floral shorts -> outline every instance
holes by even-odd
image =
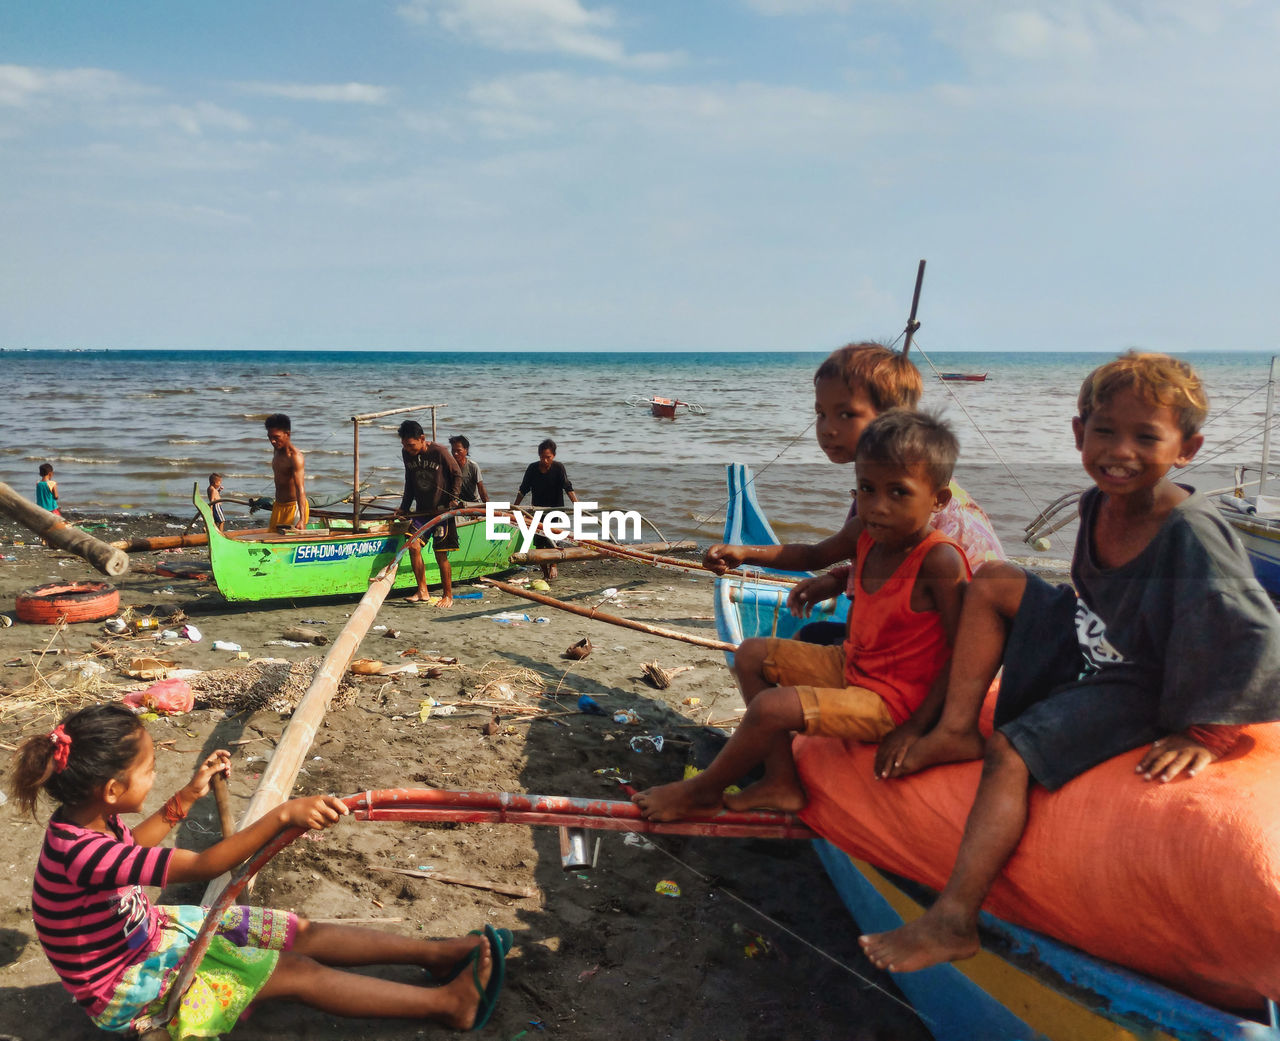
[[[230,1031],[273,973],[281,951],[290,949],[296,936],[297,918],[293,913],[235,905],[226,911],[168,1030],[175,1041],[191,1038],[215,1038]],[[187,950],[202,926],[208,909],[195,906],[158,906],[163,925],[157,947],[124,972],[108,1005],[92,1019],[101,1029],[122,1033],[134,1030],[137,1020],[161,1013]]]

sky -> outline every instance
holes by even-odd
[[[1280,274],[1280,7],[1270,0],[716,0],[191,0],[46,0],[0,4],[0,346],[618,350],[823,350],[854,339],[896,337],[905,325],[918,260],[927,258],[918,341],[931,349],[1265,349],[1275,346]]]

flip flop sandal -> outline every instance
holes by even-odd
[[[484,935],[489,944],[493,962],[491,974],[487,985],[482,985],[479,976],[479,959],[473,959],[472,964],[473,981],[480,995],[476,1018],[471,1030],[476,1031],[487,1025],[495,1010],[505,979],[505,962],[506,950],[499,932],[487,923],[484,927]]]
[[[447,974],[437,978],[428,970],[422,970],[427,974],[428,981],[442,985],[451,982],[469,968],[475,957],[475,952],[479,950],[478,946],[454,964]],[[513,933],[508,928],[498,928],[494,932],[502,949],[502,954],[504,959],[513,947],[514,943]],[[485,936],[484,930],[472,930],[466,935],[473,936]]]

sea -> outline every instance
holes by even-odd
[[[837,530],[847,513],[854,468],[830,464],[816,447],[813,423],[812,374],[827,352],[539,352],[199,350],[7,350],[0,351],[1,480],[33,499],[39,463],[53,463],[63,506],[76,515],[166,513],[184,523],[193,516],[192,489],[204,490],[211,471],[224,473],[224,496],[247,499],[272,495],[270,455],[262,420],[275,411],[291,416],[294,442],[306,455],[307,490],[315,504],[346,510],[353,485],[394,505],[403,477],[396,427],[403,418],[418,418],[439,440],[465,433],[491,499],[511,500],[542,439],[553,438],[579,497],[608,510],[637,511],[645,518],[644,540],[692,539],[704,546],[720,539],[724,519],[726,463],[750,463],[759,499],[783,541],[816,541]],[[926,381],[922,405],[951,421],[963,447],[956,480],[987,510],[1011,557],[1061,563],[1071,557],[1073,522],[1037,551],[1024,541],[1027,524],[1059,497],[1087,486],[1069,426],[1082,377],[1114,352],[928,352],[916,345],[911,352]],[[1200,459],[1180,479],[1205,491],[1228,487],[1236,464],[1259,468],[1270,354],[1259,352],[1204,352],[1183,355],[1203,376],[1213,406]],[[700,406],[679,409],[675,419],[656,419],[647,404],[654,395]],[[417,410],[361,423],[356,467],[352,416],[412,407]],[[229,506],[230,526],[255,526],[245,505]],[[940,380],[940,372],[986,374],[985,381],[958,383]]]

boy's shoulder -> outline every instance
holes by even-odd
[[[1180,484],[1189,494],[1174,506],[1137,560],[1157,570],[1162,578],[1176,578],[1180,581],[1227,582],[1232,585],[1256,583],[1252,567],[1240,541],[1227,521],[1204,494]],[[1101,503],[1102,492],[1092,487],[1081,496],[1081,534],[1075,549],[1073,564],[1088,563],[1087,533]]]

